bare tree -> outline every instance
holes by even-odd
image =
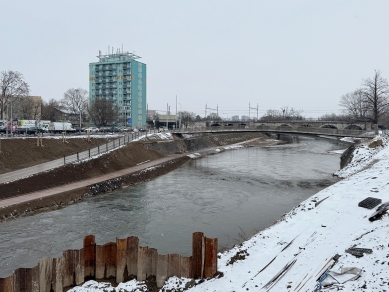
[[[364,92],[362,89],[358,89],[353,92],[348,93],[342,96],[340,100],[340,106],[344,108],[343,109],[344,114],[352,118],[353,120],[360,121],[366,120],[368,117],[368,109]]]
[[[60,102],[61,107],[63,108],[70,114],[76,115],[77,113],[79,116],[80,127],[81,129],[82,120],[82,116],[86,113],[88,104],[88,91],[84,89],[80,88],[75,89],[73,88],[68,90],[64,93],[64,97]]]
[[[196,116],[196,114],[192,112],[184,111],[182,111],[178,113],[180,117],[182,123],[186,128],[191,124],[193,124]]]
[[[374,124],[378,124],[379,118],[387,112],[389,108],[389,90],[388,81],[381,76],[381,72],[379,70],[375,70],[375,73],[373,79],[368,78],[363,81],[363,88],[361,89],[365,98],[366,107],[370,114],[370,119]]]
[[[53,122],[58,121],[61,117],[61,113],[58,109],[59,107],[59,105],[58,101],[54,99],[50,99],[49,102],[44,102],[42,103],[41,114],[41,119],[44,120],[49,120]]]
[[[17,97],[13,103],[13,116],[16,118],[21,119],[36,120],[40,120],[41,118],[42,99],[38,96],[29,96],[25,97]]]
[[[3,120],[4,118],[4,114],[6,110],[10,103],[11,103],[16,99],[21,97],[25,97],[29,95],[29,85],[25,82],[22,74],[16,71],[10,71],[2,71],[0,75],[0,85],[1,89],[0,102],[0,119]]]
[[[300,114],[304,111],[300,110],[297,110],[293,108],[286,107],[282,107],[281,110],[277,110],[269,109],[264,116],[259,119],[263,121],[268,120],[274,120],[278,121],[283,120],[292,120],[290,119],[297,120],[301,120],[305,118]]]
[[[112,125],[118,121],[119,114],[119,110],[117,106],[112,103],[111,101],[104,99],[95,99],[91,104],[88,110],[89,115],[93,123],[97,126],[108,126]]]

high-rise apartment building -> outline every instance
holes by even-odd
[[[119,112],[119,119],[116,125],[130,125],[133,127],[142,127],[146,125],[146,64],[137,61],[140,57],[128,52],[118,50],[114,53],[103,55],[99,52],[99,61],[94,63],[89,63],[89,89],[90,103],[97,99],[106,99],[117,105]]]

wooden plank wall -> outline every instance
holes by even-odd
[[[40,260],[37,266],[30,268],[20,268],[14,271],[12,275],[6,278],[0,278],[0,291],[9,292],[42,292],[49,291],[62,292],[64,288],[80,285],[91,279],[106,280],[113,279],[118,283],[126,281],[135,276],[139,281],[143,281],[152,275],[156,276],[157,286],[162,287],[167,278],[174,276],[198,279],[203,278],[212,278],[217,271],[217,238],[206,238],[202,232],[195,232],[192,238],[192,256],[187,257],[177,254],[159,255],[156,249],[152,248],[139,246],[139,239],[133,236],[123,239],[116,238],[116,242],[110,242],[103,245],[96,245],[95,236],[89,235],[84,238],[84,247],[79,250],[67,250],[58,258],[45,258]]]

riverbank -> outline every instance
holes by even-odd
[[[270,139],[261,133],[238,133],[236,134],[227,134],[200,136],[193,136],[182,138],[170,135],[165,140],[154,140],[152,136],[144,137],[122,148],[80,163],[71,164],[8,183],[0,184],[0,206],[0,220],[43,210],[65,206],[81,200],[86,197],[100,193],[109,192],[119,188],[143,182],[164,174],[180,166],[190,159],[186,155],[195,151],[201,151],[211,153],[216,153],[215,149],[219,147],[247,141],[255,141],[259,145],[276,144],[280,141]],[[134,176],[134,172],[139,171],[145,168],[149,168],[142,175]],[[97,192],[95,185],[99,182],[105,182],[103,187],[99,187]],[[16,201],[7,205],[5,201],[16,197]],[[157,162],[165,157],[163,167],[156,167],[161,164]],[[109,181],[114,178],[121,178],[113,184]],[[179,158],[179,162],[165,164],[169,160],[174,161]],[[128,169],[123,173],[113,174],[118,171]],[[98,181],[88,182],[92,179],[98,179]],[[131,174],[131,179],[126,178]]]
[[[313,291],[318,277],[328,269],[340,273],[350,267],[356,267],[351,271],[358,274],[359,278],[342,283],[348,274],[333,276],[341,283],[336,289],[344,291],[382,291],[389,290],[389,255],[389,217],[387,213],[377,220],[369,222],[369,218],[376,210],[358,207],[358,203],[370,196],[379,199],[384,203],[389,201],[389,136],[378,136],[371,142],[362,143],[356,147],[350,165],[334,174],[344,179],[314,195],[280,218],[276,224],[260,232],[247,241],[219,255],[218,270],[224,276],[204,281],[191,288],[196,282],[189,279],[171,278],[160,291]],[[143,282],[133,282],[123,283],[119,286],[128,291],[148,291]],[[346,250],[353,247],[366,249],[361,258],[346,252]],[[101,291],[101,287],[93,290],[98,284],[89,282],[85,284],[89,289],[75,288],[71,291]],[[330,286],[320,291],[328,291],[335,286]],[[106,291],[115,291],[114,287]],[[356,275],[350,274],[350,279]]]

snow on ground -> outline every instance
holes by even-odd
[[[240,245],[219,255],[218,270],[224,275],[218,278],[196,283],[189,291],[314,291],[317,278],[328,269],[337,272],[348,267],[355,267],[361,269],[360,277],[341,284],[337,288],[343,291],[389,291],[389,217],[386,213],[381,219],[371,222],[368,219],[375,210],[358,207],[358,203],[368,197],[380,198],[384,204],[389,201],[389,136],[377,136],[373,143],[367,142],[356,146],[355,154],[349,166],[337,173],[343,180],[321,191],[303,202],[288,213],[284,214],[274,225],[262,231]],[[171,278],[160,291],[183,291],[188,279],[175,279]],[[344,251],[352,247],[372,249],[372,253],[365,253],[360,259]],[[336,264],[332,259],[336,254],[341,255]],[[320,291],[329,291],[335,286],[330,286]],[[73,291],[86,291],[74,289]]]
[[[143,135],[138,138],[133,140],[133,141],[148,140],[169,140],[173,139],[173,137],[171,133],[164,133],[160,132],[162,133],[152,133]]]
[[[82,286],[73,288],[73,289],[68,290],[68,292],[96,292],[100,291],[111,292],[118,292],[127,291],[140,292],[144,292],[148,291],[147,287],[144,282],[137,282],[136,280],[132,280],[125,283],[120,283],[116,288],[111,285],[112,284],[106,283],[101,283],[91,280],[83,284]]]

